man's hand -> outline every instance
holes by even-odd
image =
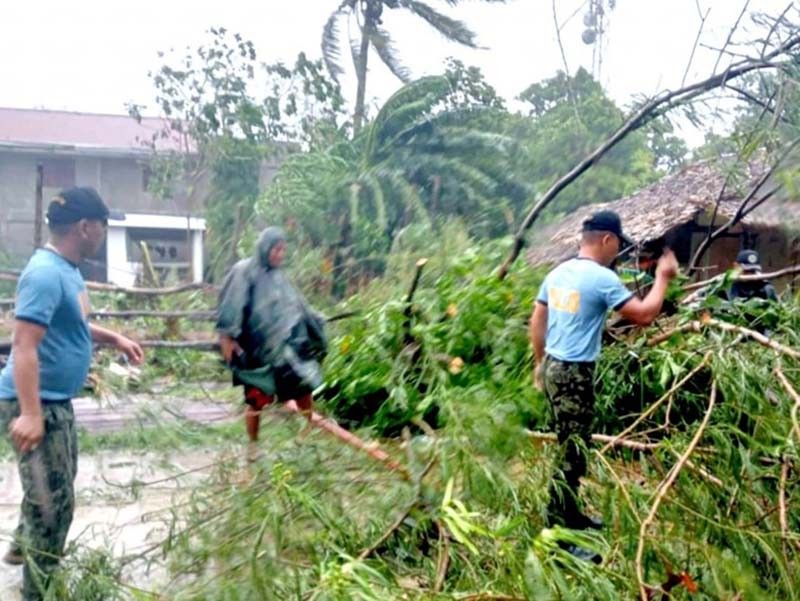
[[[144,353],[141,346],[136,342],[118,333],[94,324],[89,324],[90,331],[94,342],[100,344],[112,345],[119,351],[123,353],[132,364],[137,365],[141,364],[144,360]]]
[[[44,422],[42,414],[22,414],[11,422],[9,426],[9,432],[12,440],[21,453],[25,453],[34,450],[40,442],[44,436]]]
[[[221,353],[226,363],[230,365],[232,362],[234,355],[238,355],[244,351],[235,339],[225,335],[220,335],[220,341]]]
[[[677,259],[673,251],[669,249],[665,249],[658,261],[656,269],[656,275],[666,279],[671,280],[677,276],[679,267]]]
[[[541,362],[536,364],[534,369],[533,376],[534,386],[537,390],[544,391],[544,382],[543,380],[544,364]]]
[[[141,346],[136,342],[123,336],[119,335],[115,343],[115,347],[121,352],[125,354],[129,361],[134,365],[139,365],[143,363],[144,359],[144,352]]]

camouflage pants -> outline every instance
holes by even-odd
[[[59,403],[43,404],[42,408],[45,425],[45,436],[35,450],[17,456],[23,492],[19,522],[15,534],[15,543],[25,557],[23,576],[23,601],[38,601],[44,598],[50,574],[57,568],[64,549],[74,510],[74,481],[77,470],[77,437],[72,402]],[[9,423],[20,414],[18,402],[0,401],[0,426],[3,432],[7,432]]]
[[[592,423],[594,415],[594,363],[582,362],[563,362],[548,356],[545,361],[543,378],[545,393],[553,411],[556,432],[560,448],[556,476],[551,482],[549,516],[551,522],[572,526],[578,522],[580,517],[578,498],[580,479],[587,471],[586,449],[590,441]]]

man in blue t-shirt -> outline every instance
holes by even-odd
[[[23,564],[23,600],[30,601],[42,599],[46,595],[49,574],[55,569],[63,552],[74,509],[74,480],[77,468],[77,437],[71,400],[83,387],[91,363],[93,341],[113,345],[137,365],[143,360],[143,352],[138,344],[116,333],[89,323],[89,298],[77,264],[96,254],[104,240],[109,211],[96,191],[90,188],[72,188],[62,192],[51,202],[47,213],[50,241],[43,249],[37,250],[22,273],[17,286],[12,351],[7,365],[0,373],[0,428],[8,432],[16,450],[24,493],[19,524],[11,547],[3,559],[9,564]]]
[[[597,522],[587,517],[580,509],[578,494],[580,479],[586,472],[585,448],[590,441],[592,420],[594,415],[594,367],[601,348],[601,337],[609,310],[615,310],[628,320],[639,325],[649,325],[660,312],[668,284],[677,273],[678,265],[674,254],[667,249],[659,259],[652,288],[644,299],[636,298],[609,267],[619,254],[622,243],[630,244],[623,234],[619,216],[611,211],[600,211],[584,222],[578,257],[560,264],[546,276],[538,295],[530,322],[530,336],[535,356],[535,383],[543,389],[554,411],[556,431],[563,455],[560,465],[561,477],[553,479],[548,516],[551,523],[578,529],[597,526]]]

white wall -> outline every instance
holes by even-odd
[[[143,266],[139,263],[130,261],[127,253],[128,244],[127,227],[145,227],[149,228],[185,231],[187,223],[186,218],[172,216],[135,214],[131,214],[123,221],[112,220],[109,224],[106,250],[107,273],[108,281],[120,286],[129,287],[135,283],[136,277],[142,273]],[[196,283],[202,283],[204,264],[203,260],[205,219],[192,218],[190,222],[192,231],[191,246],[191,269],[192,281]]]

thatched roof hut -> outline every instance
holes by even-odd
[[[755,186],[765,173],[763,163],[753,162],[749,166],[727,173],[716,163],[705,161],[690,165],[627,197],[611,202],[584,206],[552,225],[546,227],[534,236],[527,257],[532,265],[556,264],[574,255],[577,251],[582,222],[593,213],[602,209],[614,210],[620,215],[626,234],[641,245],[669,237],[680,262],[686,263],[708,232],[717,202],[721,198],[713,226],[717,227],[727,222],[735,213],[746,194]],[[723,237],[715,242],[706,254],[704,262],[711,274],[728,269],[740,248],[754,248],[761,253],[763,266],[779,268],[798,261],[798,238],[794,232],[800,232],[800,204],[777,196],[766,201]],[[756,199],[774,186],[774,181],[768,181],[757,191]]]

